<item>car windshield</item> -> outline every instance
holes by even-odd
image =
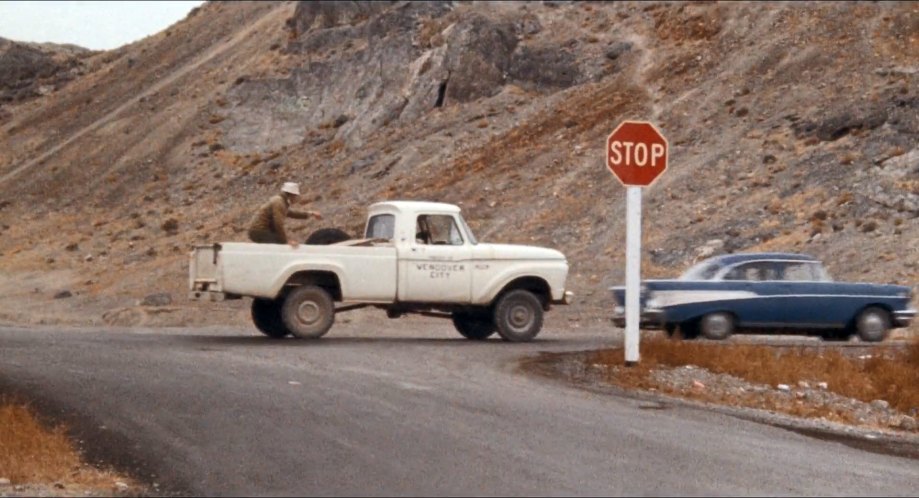
[[[681,280],[710,280],[715,276],[722,267],[718,262],[712,261],[704,261],[695,265],[682,274],[679,278]]]

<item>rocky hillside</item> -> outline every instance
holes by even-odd
[[[604,139],[623,118],[655,121],[672,146],[670,170],[645,196],[644,276],[675,275],[700,257],[721,252],[769,250],[803,251],[823,258],[836,278],[918,284],[919,264],[919,8],[915,3],[487,3],[419,2],[259,3],[208,3],[165,31],[120,49],[87,55],[72,82],[29,101],[4,104],[0,127],[0,316],[10,320],[129,323],[211,323],[239,320],[246,303],[203,308],[185,301],[187,251],[193,243],[245,239],[244,229],[253,209],[285,180],[299,181],[311,206],[326,215],[323,223],[360,233],[366,204],[383,199],[424,199],[458,203],[481,240],[549,245],[565,251],[572,264],[570,285],[580,300],[563,315],[573,321],[604,318],[611,303],[606,288],[622,281],[624,258],[624,190],[604,168]],[[291,222],[292,232],[304,238],[321,224]]]
[[[71,45],[40,44],[16,42],[0,38],[0,117],[5,120],[11,117],[3,108],[60,90],[70,81],[84,74],[83,61],[93,52]]]

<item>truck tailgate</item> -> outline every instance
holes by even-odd
[[[213,300],[222,298],[222,287],[219,281],[219,253],[222,245],[216,243],[209,245],[196,245],[190,255],[189,276],[189,282],[190,298],[195,299],[205,298]]]

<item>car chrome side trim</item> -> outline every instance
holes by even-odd
[[[894,311],[893,316],[894,321],[898,326],[903,327],[908,326],[917,315],[917,309],[908,309],[904,310]]]
[[[722,300],[751,299],[790,298],[853,298],[876,299],[906,299],[901,296],[883,295],[858,295],[836,294],[787,294],[783,293],[767,294],[759,294],[749,291],[719,291],[671,290],[652,290],[659,307],[666,307],[684,304],[689,304]],[[674,303],[669,302],[670,294],[695,294],[701,298],[692,300],[682,299]],[[726,297],[718,297],[719,294]]]
[[[708,302],[756,298],[763,297],[751,291],[733,291],[711,290],[659,290],[654,292],[649,299],[654,299],[657,307],[661,308],[689,304]]]

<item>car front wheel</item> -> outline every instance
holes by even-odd
[[[856,322],[856,328],[860,339],[866,342],[879,342],[885,339],[890,328],[890,320],[889,315],[885,310],[875,307],[869,307],[860,313]]]
[[[328,292],[321,287],[309,285],[305,285],[292,290],[285,298],[281,314],[285,325],[295,337],[306,339],[313,339],[321,337],[330,329],[334,322],[334,304]]]
[[[701,334],[706,338],[712,340],[723,340],[728,338],[733,333],[734,325],[733,317],[729,313],[721,312],[709,314],[703,317],[700,323]]]
[[[505,340],[511,342],[524,342],[532,340],[540,331],[543,323],[543,309],[541,301],[532,293],[526,290],[518,289],[504,294],[497,303],[494,310],[494,321],[499,335]]]

